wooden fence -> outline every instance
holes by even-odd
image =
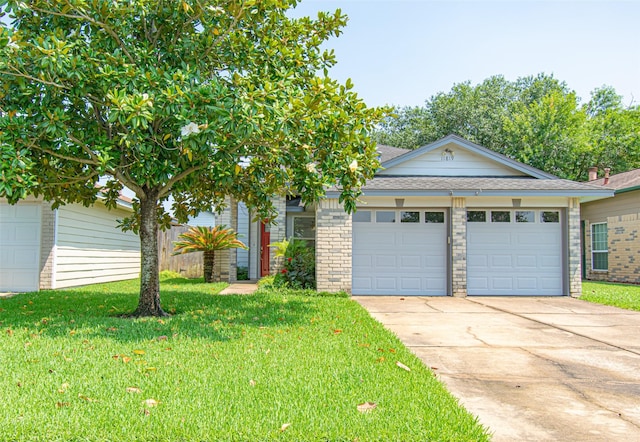
[[[179,273],[188,278],[202,277],[203,273],[203,253],[199,252],[189,253],[180,255],[172,256],[174,247],[173,243],[178,240],[178,235],[184,233],[189,230],[189,226],[177,225],[172,225],[170,229],[165,231],[159,231],[158,235],[159,251],[159,263],[160,271],[167,270]]]

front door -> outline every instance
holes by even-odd
[[[270,226],[268,222],[261,222],[260,225],[260,277],[268,276],[270,273],[270,253],[269,249],[270,239]]]

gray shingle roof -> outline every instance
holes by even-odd
[[[590,184],[596,185],[611,189],[620,190],[640,186],[640,169],[636,169],[630,171],[613,175],[610,176],[609,181],[605,186],[604,182],[604,178],[602,178],[587,182]]]
[[[377,146],[377,150],[380,155],[380,162],[383,163],[406,153],[411,152],[410,150],[401,148],[378,144]]]
[[[441,196],[455,195],[459,196],[490,195],[514,196],[523,194],[536,195],[591,196],[603,196],[610,192],[600,186],[561,179],[511,178],[497,177],[444,177],[422,176],[377,176],[367,182],[362,189],[365,196],[386,195],[422,195]],[[337,188],[328,189],[328,193],[338,192]]]

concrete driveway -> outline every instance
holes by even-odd
[[[640,441],[640,313],[590,303],[570,298],[544,298],[484,297],[462,298],[440,297],[371,297],[353,296],[373,316],[391,330],[428,366],[433,368],[438,377],[472,414],[493,432],[495,441]]]

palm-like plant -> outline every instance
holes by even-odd
[[[192,227],[186,232],[177,237],[181,240],[174,243],[174,255],[196,252],[204,252],[204,276],[205,282],[209,283],[213,282],[214,276],[215,251],[233,248],[249,249],[246,245],[238,239],[238,234],[234,230],[223,225],[210,228],[201,226]]]

